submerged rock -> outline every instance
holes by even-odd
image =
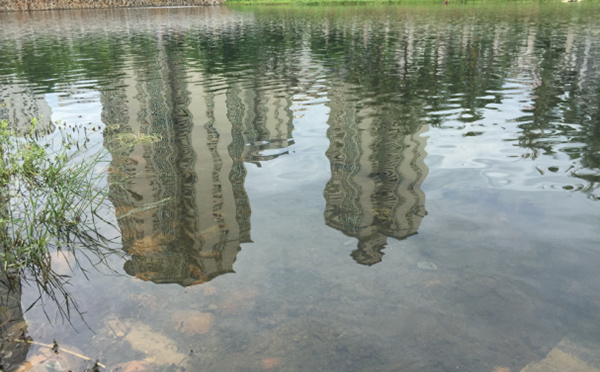
[[[419,269],[429,271],[436,271],[438,266],[431,262],[422,261],[417,263],[417,265]]]
[[[128,332],[129,328],[126,324],[118,319],[112,319],[107,322],[107,324],[112,334],[116,337],[120,338],[124,336]]]
[[[523,372],[600,372],[600,370],[588,364],[572,355],[566,353],[555,347],[542,361],[531,363],[520,371]]]
[[[147,362],[153,362],[159,365],[165,365],[178,364],[187,359],[186,355],[178,352],[176,342],[160,333],[154,331],[148,326],[142,323],[136,323],[131,325],[129,333],[124,338],[130,345],[133,350],[145,353]]]
[[[64,370],[61,365],[60,362],[56,361],[51,361],[46,364],[45,367],[48,372],[63,372]]]
[[[214,323],[214,316],[209,313],[204,313],[200,311],[189,310],[187,311],[178,311],[173,314],[171,318],[175,323],[175,328],[179,331],[188,335],[207,334]]]
[[[115,371],[126,372],[154,372],[154,369],[149,362],[136,360],[137,361],[132,361],[125,363],[119,364],[111,369]]]
[[[261,364],[263,369],[268,370],[278,367],[281,363],[281,359],[277,358],[266,358],[264,359],[263,359]]]

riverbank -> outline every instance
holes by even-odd
[[[538,1],[502,0],[477,0],[475,1],[463,0],[378,0],[226,0],[226,4],[231,5],[321,5],[364,4],[387,4],[410,5],[444,4],[448,5],[453,4],[467,5],[484,4],[507,4],[534,3],[538,4]],[[540,2],[547,3],[578,3],[583,0],[546,0]],[[586,2],[596,2],[599,0],[586,0]]]
[[[414,5],[437,4],[459,4],[463,5],[486,4],[529,3],[540,3],[536,1],[502,0],[479,0],[475,1],[461,0],[345,0],[50,0],[0,0],[0,12],[16,12],[42,10],[63,10],[88,9],[134,8],[170,7],[193,6],[208,6],[225,4],[232,5],[331,5],[354,4],[399,4]],[[580,2],[583,0],[547,0],[542,2],[554,3],[565,2]],[[593,2],[598,2],[598,0],[586,0],[586,3]]]
[[[46,0],[0,0],[0,12],[12,12],[42,10],[57,10],[80,9],[98,9],[121,8],[158,7],[191,6],[198,6],[219,5],[226,0],[54,0],[50,1]]]

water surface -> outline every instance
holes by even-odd
[[[36,303],[38,290],[27,285],[9,295],[10,333],[31,335],[33,345],[5,340],[3,361],[8,371],[23,363],[36,371],[85,370],[97,360],[109,370],[218,371],[519,371],[561,353],[600,369],[600,236],[598,232],[600,182],[600,6],[593,4],[523,4],[479,6],[384,6],[131,9],[0,14],[0,115],[21,126],[34,115],[47,125],[59,121],[103,128],[93,139],[103,145],[123,135],[157,135],[159,141],[111,150],[111,214],[122,253],[104,261],[54,255],[53,267],[60,273],[72,276],[68,290],[82,313],[64,321],[50,303]],[[65,350],[55,356],[46,345],[55,342]]]

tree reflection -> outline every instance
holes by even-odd
[[[58,80],[68,83],[84,79],[101,92],[102,120],[107,125],[106,140],[117,134],[156,134],[162,139],[155,143],[138,145],[122,152],[112,149],[114,170],[124,165],[125,172],[111,174],[111,180],[124,180],[120,187],[113,186],[111,197],[116,209],[125,251],[130,255],[125,271],[142,279],[186,285],[203,282],[233,270],[233,263],[242,244],[250,241],[250,203],[244,187],[247,163],[258,164],[284,155],[293,142],[292,96],[301,90],[302,65],[320,65],[332,85],[328,134],[331,177],[325,189],[325,223],[359,240],[355,260],[368,265],[379,262],[388,237],[402,239],[416,232],[425,213],[424,196],[419,187],[429,171],[423,162],[426,155],[424,133],[430,128],[459,128],[472,123],[486,128],[493,124],[489,113],[511,98],[515,85],[522,96],[515,114],[505,124],[513,130],[503,140],[517,144],[523,161],[567,157],[565,168],[549,167],[550,172],[562,171],[573,179],[573,185],[563,186],[597,199],[600,167],[600,77],[594,63],[598,58],[597,35],[585,27],[592,16],[571,7],[567,15],[552,10],[542,18],[565,21],[560,28],[550,22],[531,22],[530,14],[502,10],[488,19],[472,17],[475,10],[414,13],[401,9],[378,8],[359,16],[347,9],[317,8],[297,12],[290,18],[286,12],[265,10],[250,14],[210,10],[193,10],[192,16],[181,13],[177,23],[160,18],[168,27],[158,30],[147,26],[143,17],[128,19],[125,26],[117,15],[92,23],[89,30],[77,25],[90,19],[74,20],[71,31],[76,37],[45,33],[26,25],[15,39],[3,38],[0,65],[2,83],[26,82],[39,91],[53,91]]]

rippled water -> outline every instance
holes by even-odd
[[[5,338],[1,359],[9,372],[21,363],[32,371],[82,371],[98,360],[107,370],[122,371],[379,371],[536,371],[546,363],[585,363],[590,372],[600,368],[600,211],[600,6],[593,4],[556,4],[270,8],[189,8],[43,12],[0,14],[0,116],[22,126],[34,115],[46,126],[59,121],[103,127],[93,140],[104,144],[123,134],[154,134],[161,140],[111,152],[112,179],[111,200],[122,254],[100,259],[54,255],[53,267],[60,273],[72,276],[68,290],[83,314],[64,321],[51,303],[37,304],[38,290],[27,284],[7,297],[9,333],[31,335],[32,345]],[[54,341],[63,349],[55,356],[50,349]]]

